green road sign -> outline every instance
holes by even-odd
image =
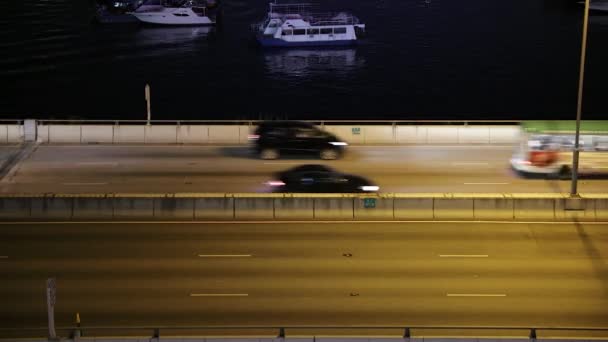
[[[364,208],[376,208],[376,199],[374,198],[367,198],[363,199]]]

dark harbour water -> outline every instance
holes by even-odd
[[[567,119],[575,117],[582,19],[582,8],[564,0],[321,0],[322,7],[329,10],[351,10],[367,24],[368,35],[357,48],[323,50],[307,49],[265,50],[255,47],[248,26],[264,17],[268,0],[224,0],[224,21],[217,30],[201,27],[173,28],[91,24],[94,11],[92,0],[10,0],[0,2],[2,29],[0,33],[0,118],[25,118],[145,119],[144,84],[152,84],[152,119],[248,119],[271,118],[306,119]],[[584,118],[608,119],[608,16],[592,15],[590,27],[584,108]]]

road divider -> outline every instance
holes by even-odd
[[[309,220],[314,221],[400,221],[404,220],[437,221],[574,221],[603,222],[608,220],[608,194],[583,194],[578,198],[572,198],[567,194],[304,194],[190,193],[176,194],[49,194],[29,195],[8,194],[0,196],[0,220],[9,221],[45,220],[80,221],[86,220],[187,221],[291,221]]]

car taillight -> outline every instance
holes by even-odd
[[[257,140],[261,137],[258,135],[254,134],[250,134],[249,136],[248,134],[248,139],[251,140]]]

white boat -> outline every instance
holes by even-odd
[[[331,14],[327,13],[315,14],[311,12],[312,5],[304,3],[290,3],[280,4],[276,1],[270,4],[270,9],[266,19],[262,22],[253,26],[258,41],[262,46],[279,47],[302,46],[342,46],[355,44],[358,38],[365,30],[365,25],[360,23],[359,19],[349,13]]]
[[[149,24],[168,25],[211,25],[215,24],[220,10],[218,0],[149,0],[130,13],[140,21]]]
[[[591,2],[590,0],[590,5],[589,9],[592,11],[608,12],[608,0],[592,0]],[[579,3],[584,5],[585,3],[584,1],[580,1]]]

